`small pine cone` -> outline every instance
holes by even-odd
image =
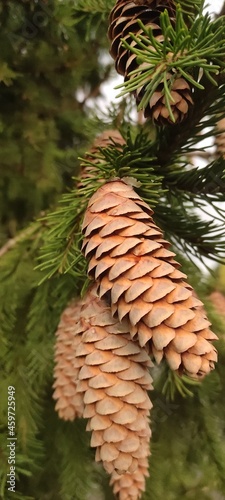
[[[83,418],[88,418],[87,430],[92,431],[91,446],[96,448],[96,461],[102,461],[105,470],[110,474],[124,474],[128,471],[131,475],[140,468],[149,455],[149,444],[151,432],[149,426],[149,411],[152,405],[149,399],[147,390],[152,389],[152,379],[149,373],[149,366],[153,366],[145,349],[140,347],[138,343],[131,340],[129,334],[129,325],[127,321],[120,322],[112,317],[110,307],[101,299],[96,296],[96,286],[87,295],[80,313],[80,324],[83,329],[82,341],[77,349],[73,365],[80,369],[77,390],[81,393],[84,404]]]
[[[134,47],[138,44],[130,36],[131,32],[137,36],[144,35],[143,31],[138,24],[138,20],[142,21],[146,28],[151,28],[154,34],[155,39],[159,42],[163,42],[163,37],[160,25],[160,14],[166,9],[168,10],[171,20],[175,18],[175,6],[172,1],[160,0],[147,0],[147,2],[136,0],[132,1],[118,0],[116,4],[112,10],[110,16],[110,24],[108,34],[111,44],[110,53],[115,61],[115,66],[118,73],[123,75],[125,81],[134,77],[130,73],[139,68],[141,74],[145,67],[145,63],[138,64],[136,55],[124,47],[121,39],[125,39],[130,46]],[[191,96],[191,88],[187,81],[179,76],[168,72],[167,76],[168,84],[171,82],[171,95],[172,99],[170,103],[175,123],[181,122],[186,116],[190,106],[193,102]],[[163,90],[164,86],[162,82],[158,87],[144,110],[144,117],[151,117],[157,124],[162,125],[168,123],[174,123],[171,119],[166,103]],[[134,93],[138,105],[146,92],[146,87],[149,82],[148,76]],[[168,54],[167,57],[173,57],[173,54]],[[149,40],[149,47],[151,42]]]
[[[192,287],[185,282],[186,275],[179,271],[179,265],[174,259],[175,254],[167,248],[171,245],[163,239],[161,231],[154,222],[151,216],[153,212],[150,208],[131,187],[121,180],[115,180],[103,185],[90,199],[83,223],[84,240],[83,245],[83,252],[90,261],[88,270],[90,275],[99,283],[99,296],[107,299],[111,306],[113,315],[117,314],[120,321],[124,318],[128,319],[130,323],[130,334],[133,339],[138,339],[141,346],[148,344],[158,364],[164,356],[172,370],[178,370],[180,374],[184,373],[194,377],[204,375],[214,368],[214,362],[217,358],[216,351],[210,341],[216,339],[216,335],[209,330],[210,323],[201,310],[202,303],[193,295]]]
[[[59,415],[59,417],[65,420],[73,420],[77,417],[81,417],[83,413],[83,402],[81,394],[77,392],[77,382],[79,370],[73,366],[73,361],[75,354],[75,352],[81,341],[82,332],[78,324],[81,302],[73,301],[63,312],[56,334],[57,338],[55,348],[55,362],[54,375],[55,381],[53,387],[55,390],[52,397],[57,401],[55,407]]]
[[[179,77],[175,79],[170,91],[173,101],[170,102],[170,104],[174,120],[171,119],[168,108],[166,104],[165,96],[163,92],[163,83],[159,84],[158,88],[154,93],[145,109],[145,117],[152,117],[154,121],[160,125],[171,123],[180,123],[186,117],[189,110],[189,106],[193,103],[190,92],[190,87],[184,78]],[[136,99],[137,103],[141,102],[144,92],[144,87],[136,92]],[[173,78],[172,74],[168,73],[167,78],[168,82],[172,77]]]
[[[127,473],[120,475],[114,472],[111,477],[110,484],[113,488],[113,493],[118,496],[119,500],[136,500],[141,498],[142,494],[145,490],[145,478],[149,476],[148,467],[148,462],[147,458],[143,458],[139,465],[138,469],[133,473]]]
[[[225,158],[225,118],[221,118],[217,123],[216,130],[217,128],[217,134],[215,137],[216,152],[217,156],[223,156],[221,157]]]

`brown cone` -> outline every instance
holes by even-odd
[[[81,341],[81,337],[82,333],[78,324],[81,302],[77,302],[73,301],[63,312],[56,334],[57,338],[55,348],[55,362],[54,375],[55,381],[53,386],[55,390],[52,397],[57,401],[55,407],[59,415],[59,417],[65,420],[73,420],[77,417],[81,417],[83,413],[83,402],[81,394],[77,392],[77,380],[79,370],[73,366],[74,354]]]
[[[99,296],[104,297],[109,301],[113,314],[117,314],[120,321],[124,318],[129,320],[131,338],[138,339],[141,346],[148,344],[158,364],[164,356],[172,370],[178,370],[180,374],[185,373],[193,377],[206,375],[213,368],[217,357],[215,349],[210,342],[218,337],[209,330],[210,323],[201,310],[202,303],[194,296],[192,289],[184,280],[187,276],[178,270],[179,265],[174,259],[174,253],[168,250],[170,244],[163,239],[161,232],[152,219],[153,212],[131,187],[121,180],[116,180],[103,185],[90,199],[83,223],[84,240],[83,249],[85,255],[89,260],[89,273],[99,284]]]
[[[136,500],[141,498],[142,494],[145,490],[145,478],[149,476],[148,469],[148,462],[147,458],[143,458],[137,470],[133,474],[127,473],[120,475],[115,472],[111,477],[110,484],[113,488],[114,495],[118,495],[119,500]]]
[[[144,70],[145,64],[139,65],[135,54],[125,48],[122,44],[121,39],[125,39],[129,45],[134,47],[138,44],[130,37],[130,32],[136,35],[144,35],[143,31],[138,24],[138,20],[142,21],[146,28],[151,28],[155,37],[159,42],[163,42],[163,37],[160,25],[160,14],[167,8],[171,19],[173,20],[175,15],[175,6],[172,1],[160,0],[150,0],[144,1],[136,0],[132,1],[118,0],[116,4],[112,10],[110,16],[110,24],[108,33],[111,44],[110,53],[115,61],[115,65],[118,73],[124,76],[125,81],[132,78],[131,72],[139,68],[141,73]],[[190,106],[193,102],[191,96],[191,88],[187,81],[182,78],[178,75],[168,73],[167,77],[168,83],[172,83],[170,88],[172,100],[170,104],[173,114],[176,123],[181,122],[186,116]],[[154,121],[160,125],[167,123],[173,123],[168,110],[163,92],[163,82],[158,87],[144,110],[145,117],[152,117]],[[150,82],[147,78],[134,93],[138,105],[145,94],[146,85]]]
[[[221,157],[225,158],[225,118],[221,118],[217,123],[217,135],[215,136],[216,152],[217,156],[223,156]]]
[[[95,288],[87,294],[80,313],[80,326],[83,330],[82,341],[76,351],[74,366],[79,369],[79,380],[77,388],[81,395],[84,402],[83,418],[88,418],[87,430],[92,431],[91,446],[96,448],[96,461],[102,461],[105,470],[111,474],[124,474],[128,472],[133,476],[134,472],[141,468],[149,454],[149,442],[151,433],[149,426],[149,411],[152,406],[146,391],[152,388],[152,380],[148,370],[151,365],[146,349],[140,347],[138,343],[131,340],[129,334],[129,324],[126,320],[120,323],[112,317],[110,307],[102,300],[97,298]],[[146,474],[142,473],[142,481]]]

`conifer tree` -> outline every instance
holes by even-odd
[[[0,183],[0,360],[1,399],[0,412],[0,498],[22,500],[138,500],[223,499],[225,488],[224,420],[225,416],[224,245],[225,163],[223,146],[225,111],[225,26],[223,12],[214,19],[203,11],[203,1],[150,0],[145,1],[80,0],[64,2],[57,0],[0,0],[0,103]],[[116,70],[125,77],[118,87],[123,100],[107,103],[105,112],[97,106],[105,84],[110,88],[115,63]],[[214,151],[204,146],[213,137]]]

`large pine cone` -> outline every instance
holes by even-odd
[[[110,24],[108,34],[111,43],[110,54],[114,59],[117,72],[124,76],[125,81],[131,78],[130,72],[139,68],[141,73],[145,66],[145,64],[139,66],[137,62],[137,58],[135,54],[125,48],[122,44],[121,38],[126,40],[129,45],[134,47],[138,44],[130,37],[130,32],[138,36],[144,34],[138,23],[139,19],[148,28],[152,29],[155,37],[159,42],[163,41],[163,37],[160,25],[160,15],[166,8],[172,20],[175,18],[175,7],[173,1],[159,0],[147,0],[146,2],[138,0],[131,1],[121,0],[117,0],[116,4],[112,10],[110,16]],[[178,75],[168,73],[167,77],[168,83],[172,87],[170,88],[172,100],[170,103],[175,123],[180,122],[186,117],[190,106],[193,102],[191,96],[191,90],[190,86],[186,80]],[[144,110],[145,117],[152,117],[154,121],[160,125],[167,123],[173,123],[169,114],[164,95],[162,82],[158,87]],[[146,85],[151,81],[147,80],[141,83],[139,88],[134,93],[138,105],[145,93]]]
[[[212,369],[217,358],[216,351],[210,341],[218,338],[209,329],[210,324],[201,309],[202,304],[193,294],[193,290],[184,280],[187,276],[178,270],[179,265],[174,259],[175,254],[167,248],[171,245],[163,239],[161,232],[152,219],[153,212],[150,208],[131,187],[121,180],[116,180],[103,185],[90,199],[83,223],[84,240],[83,249],[85,256],[90,260],[88,269],[90,274],[99,284],[99,295],[106,298],[110,303],[113,314],[118,314],[119,320],[128,319],[130,323],[130,334],[132,338],[138,339],[141,346],[148,344],[157,362],[165,357],[171,369],[183,372],[193,377],[205,375]]]
[[[56,333],[55,358],[55,362],[54,375],[55,381],[53,386],[55,390],[52,397],[57,401],[55,407],[60,417],[65,420],[73,420],[77,417],[81,417],[83,413],[83,399],[80,393],[77,392],[78,369],[74,367],[73,362],[76,349],[81,341],[82,330],[80,329],[78,324],[81,302],[72,301],[66,308],[63,313]]]
[[[79,370],[77,389],[82,396],[84,403],[84,409],[83,416],[89,419],[87,429],[92,431],[91,446],[96,447],[96,460],[102,462],[107,473],[120,474],[130,473],[132,481],[132,474],[143,466],[143,460],[146,461],[149,454],[149,442],[151,433],[149,426],[149,411],[152,405],[146,391],[152,388],[152,380],[148,370],[151,364],[148,354],[137,342],[132,341],[129,335],[129,325],[127,321],[120,322],[112,317],[110,308],[103,300],[98,298],[94,287],[87,295],[80,313],[79,325],[83,330],[82,341],[76,350],[74,362],[74,366]],[[147,473],[143,468],[142,473],[142,480]]]

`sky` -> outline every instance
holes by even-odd
[[[218,13],[220,10],[223,4],[223,0],[222,1],[220,0],[215,0],[208,2],[208,8],[207,6],[206,10],[213,13]]]

